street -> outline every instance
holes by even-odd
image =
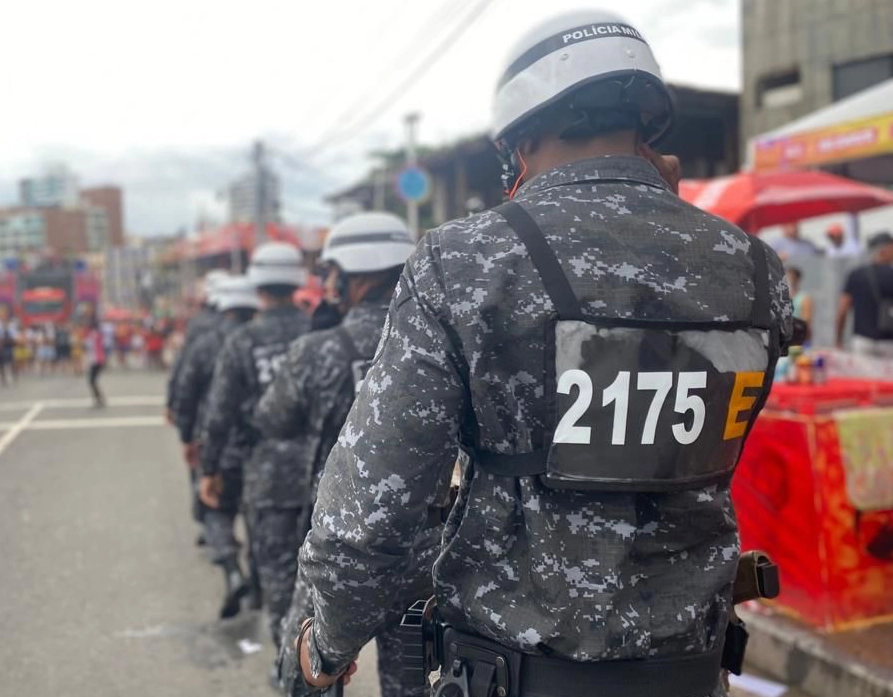
[[[0,490],[0,590],[0,622],[4,639],[0,647],[0,697],[182,697],[243,697],[274,694],[265,679],[274,654],[260,613],[246,611],[225,623],[216,619],[222,585],[220,573],[194,544],[197,529],[190,519],[186,474],[175,435],[161,417],[165,377],[158,373],[114,372],[102,378],[110,403],[105,410],[91,409],[83,377],[29,377],[0,393],[0,464],[5,479]],[[355,697],[375,697],[379,694],[371,647],[361,657],[361,670],[346,692]],[[754,694],[794,697],[782,687],[749,682],[750,692],[736,691],[736,697]]]
[[[25,377],[17,386],[0,391],[0,465],[5,477],[0,492],[0,624],[3,640],[0,650],[0,696],[37,697],[183,697],[242,697],[275,694],[265,682],[273,653],[260,612],[246,612],[227,622],[217,620],[222,576],[194,544],[197,529],[189,517],[187,477],[174,432],[162,420],[164,377],[157,373],[111,373],[102,379],[110,401],[107,410],[90,409],[84,377]],[[349,692],[370,697],[378,693],[374,670],[365,669]]]

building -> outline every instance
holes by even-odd
[[[893,77],[893,3],[888,0],[742,0],[743,91],[741,108],[742,142],[775,129],[817,110]]]
[[[94,243],[100,246],[95,249],[102,249],[108,246],[117,247],[124,245],[125,241],[124,230],[123,203],[123,193],[119,187],[111,186],[102,186],[81,190],[80,195],[81,202],[95,211],[105,213],[104,230],[101,229],[103,222],[97,218]]]
[[[279,177],[267,167],[260,169],[261,182],[257,182],[258,176],[255,172],[245,176],[230,185],[228,192],[230,223],[245,223],[254,221],[256,214],[256,200],[259,189],[262,193],[262,208],[264,219],[269,222],[280,222],[280,192],[281,186]]]
[[[19,181],[19,198],[22,206],[31,208],[38,207],[72,207],[77,205],[79,201],[79,180],[65,165],[54,165],[47,168],[43,175],[38,177],[26,178]]]
[[[430,198],[420,206],[420,228],[429,228],[476,211],[495,207],[505,199],[500,180],[502,168],[492,143],[486,135],[478,134],[441,149],[419,149],[419,164],[429,172],[432,184]],[[659,150],[680,156],[684,177],[705,178],[732,173],[739,168],[738,94],[676,86],[671,86],[675,99],[677,118],[675,127]],[[362,181],[325,199],[335,208],[336,217],[360,210],[383,209],[405,216],[405,206],[396,195],[394,184],[397,173],[406,156],[399,151],[386,156],[387,165],[372,173]]]
[[[20,202],[16,205],[0,209],[0,256],[14,256],[51,249],[56,253],[67,256],[103,251],[109,247],[120,246],[124,242],[123,196],[120,187],[106,186],[81,190],[77,188],[77,178],[63,168],[57,168],[39,178],[24,179],[19,182]]]

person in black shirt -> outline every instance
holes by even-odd
[[[878,234],[869,241],[868,247],[872,257],[870,264],[854,269],[847,278],[839,305],[837,317],[837,347],[842,348],[847,317],[852,308],[854,319],[852,350],[858,354],[876,357],[893,359],[893,235],[886,231]]]

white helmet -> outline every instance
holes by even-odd
[[[218,301],[217,290],[221,283],[231,277],[227,271],[219,269],[215,269],[206,273],[203,280],[206,303],[212,307],[216,307]]]
[[[217,285],[218,309],[222,312],[239,308],[252,309],[259,309],[260,304],[255,285],[244,275],[227,277]]]
[[[638,112],[644,138],[650,143],[658,141],[669,129],[674,118],[671,99],[651,50],[640,33],[619,16],[600,10],[578,10],[562,14],[536,27],[519,41],[510,54],[508,65],[498,83],[493,104],[492,137],[497,142],[522,132],[533,116],[566,98],[579,99],[583,108]]]
[[[269,285],[284,285],[298,287],[305,283],[306,274],[303,264],[303,255],[295,246],[282,242],[268,242],[257,247],[252,255],[247,274],[251,282],[257,287]]]
[[[324,245],[320,261],[337,264],[342,271],[348,274],[371,273],[401,266],[405,263],[415,245],[407,225],[398,217],[389,213],[379,212],[364,212],[347,217],[338,222],[329,233]]]

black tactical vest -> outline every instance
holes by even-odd
[[[581,305],[543,233],[522,206],[510,202],[497,209],[525,245],[556,311],[546,328],[545,396],[548,417],[545,449],[508,456],[470,447],[476,464],[485,471],[500,476],[539,476],[547,486],[565,489],[652,492],[699,488],[731,478],[746,438],[769,393],[781,347],[780,328],[771,316],[767,259],[764,244],[753,238],[749,251],[754,264],[755,301],[748,321],[662,321],[608,317],[584,317]],[[759,358],[760,370],[751,365],[745,370],[732,359],[743,345]]]

